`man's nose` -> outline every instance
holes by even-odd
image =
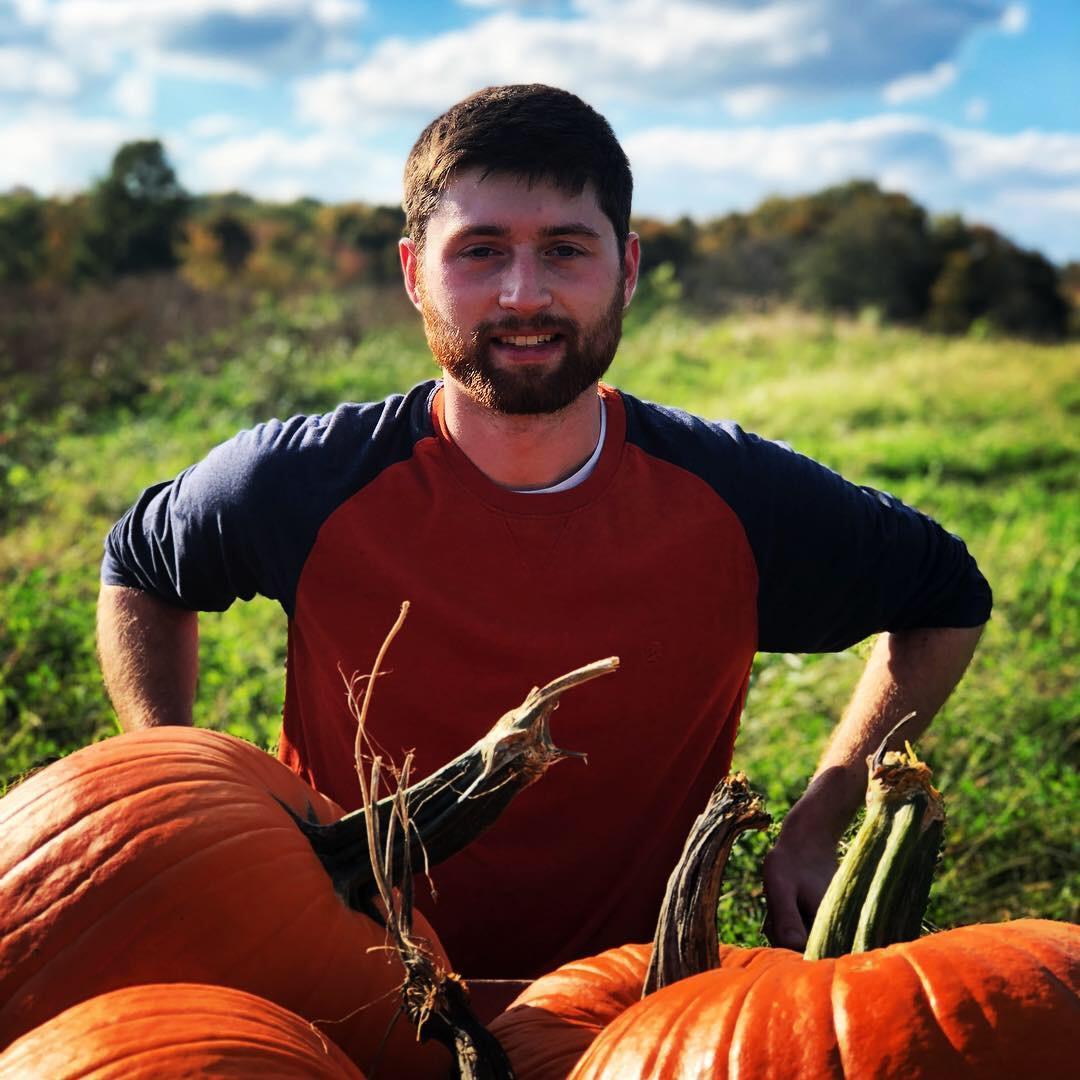
[[[536,258],[525,255],[516,255],[511,261],[502,279],[500,286],[499,304],[504,310],[527,314],[542,310],[551,305],[552,298],[543,267]]]

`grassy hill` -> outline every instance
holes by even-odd
[[[947,847],[929,916],[938,925],[1030,915],[1076,919],[1080,913],[1080,880],[1074,825],[1080,801],[1077,756],[1080,515],[1076,480],[1080,458],[1080,345],[1041,346],[1002,340],[944,339],[874,324],[797,316],[746,317],[701,321],[672,307],[633,319],[609,380],[635,393],[712,416],[731,417],[766,436],[784,439],[858,482],[887,489],[931,514],[965,539],[995,588],[996,610],[970,673],[921,746],[950,804]],[[265,305],[236,325],[174,345],[123,394],[100,386],[91,405],[66,400],[64,386],[56,386],[57,408],[30,423],[12,401],[0,406],[0,525],[0,775],[10,778],[117,728],[101,687],[93,652],[93,611],[102,538],[143,486],[172,475],[238,429],[270,416],[330,408],[342,399],[366,400],[405,388],[434,372],[418,326],[408,324],[337,336],[334,329],[346,315],[341,297],[319,294],[284,305]],[[847,653],[809,657],[771,655],[759,657],[735,758],[779,816],[798,795],[859,672],[866,643]],[[275,742],[283,692],[284,616],[273,603],[258,601],[202,618],[202,671],[196,707],[199,724],[228,729],[269,747]],[[752,864],[763,844],[751,842],[735,866],[724,914],[733,935],[752,940],[761,913]]]

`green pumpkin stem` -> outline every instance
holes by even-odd
[[[741,833],[749,829],[764,829],[770,822],[761,798],[751,791],[743,774],[733,774],[716,786],[703,812],[694,823],[679,861],[669,879],[655,935],[651,959],[643,989],[643,997],[680,979],[717,967],[719,948],[716,916],[724,870],[734,842]]]
[[[866,951],[919,936],[942,837],[944,818],[943,799],[931,784],[931,772],[908,745],[903,751],[879,752],[869,759],[870,775],[865,818],[831,882],[820,905],[803,956],[810,960]]]

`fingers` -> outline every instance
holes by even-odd
[[[769,895],[768,900],[768,911],[763,928],[767,938],[772,946],[792,949],[800,952],[804,950],[808,935],[808,928],[803,921],[796,903],[779,904]]]
[[[783,861],[774,859],[771,852],[766,858],[763,867],[763,875],[767,904],[767,912],[763,930],[771,945],[803,951],[808,935],[808,927],[800,910],[797,880],[787,872],[790,865]]]

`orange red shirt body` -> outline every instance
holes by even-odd
[[[914,627],[979,625],[990,615],[990,590],[962,542],[928,518],[883,493],[855,486],[789,447],[601,386],[607,433],[594,471],[577,487],[547,495],[509,491],[490,482],[455,446],[442,423],[440,383],[429,382],[378,403],[343,405],[330,414],[273,421],[239,434],[174,480],[148,489],[109,534],[102,574],[105,583],[137,587],[184,608],[216,611],[260,593],[279,601],[288,618],[288,660],[280,757],[308,782],[349,809],[360,801],[353,759],[355,721],[348,709],[343,676],[367,672],[404,599],[413,607],[392,648],[367,722],[380,751],[397,761],[411,748],[421,777],[465,750],[534,685],[609,654],[621,657],[620,672],[569,693],[551,722],[556,743],[589,756],[560,764],[513,803],[495,827],[433,872],[436,898],[421,883],[417,899],[464,976],[530,978],[576,957],[629,941],[649,941],[669,871],[713,785],[728,769],[755,653],[841,650],[873,633]]]

